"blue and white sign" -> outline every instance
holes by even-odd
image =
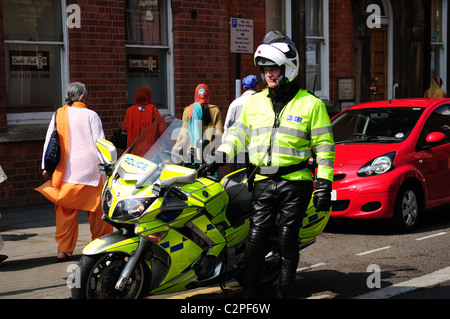
[[[251,19],[231,18],[230,24],[231,28],[230,32],[231,44],[231,53],[248,53],[253,54],[253,20]]]

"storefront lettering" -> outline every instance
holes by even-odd
[[[44,51],[40,52],[32,51],[10,51],[10,65],[11,71],[49,71],[50,69],[49,56],[49,52]]]

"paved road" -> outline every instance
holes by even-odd
[[[449,257],[450,235],[450,211],[448,207],[433,212],[425,218],[423,227],[413,234],[399,235],[387,230],[384,223],[379,222],[361,223],[332,223],[318,239],[316,243],[302,251],[294,288],[294,298],[303,299],[337,299],[370,298],[419,299],[423,298],[450,299],[450,261]],[[1,253],[10,256],[0,267],[0,299],[63,299],[70,298],[70,291],[66,284],[66,280],[77,263],[83,248],[90,240],[89,228],[85,214],[80,212],[80,234],[73,260],[62,263],[56,263],[56,244],[54,240],[54,217],[53,206],[49,205],[32,208],[4,211],[0,224],[0,232],[5,242],[5,246]],[[232,282],[227,284],[227,296],[217,286],[179,294],[151,297],[147,299],[166,299],[170,298],[194,300],[221,299],[231,300],[239,297],[243,291]],[[262,298],[274,298],[274,288],[262,290]]]

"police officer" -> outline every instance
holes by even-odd
[[[254,214],[251,218],[251,225],[246,244],[246,288],[244,296],[249,298],[256,297],[268,239],[277,222],[281,262],[281,269],[276,293],[278,298],[286,298],[294,280],[299,259],[298,242],[299,230],[312,194],[314,190],[313,202],[317,211],[326,211],[330,209],[331,201],[331,187],[333,176],[334,150],[334,141],[329,117],[323,102],[305,90],[299,89],[294,82],[299,70],[299,59],[296,47],[288,37],[277,31],[267,33],[262,43],[257,49],[254,56],[255,64],[260,66],[262,80],[268,87],[246,99],[241,115],[233,126],[216,154],[217,158],[223,157],[229,160],[248,147],[250,162],[254,168],[249,176],[254,178],[253,197]],[[312,170],[307,161],[312,157],[316,159],[317,167],[317,180],[314,187]]]

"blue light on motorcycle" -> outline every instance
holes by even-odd
[[[167,212],[163,212],[157,215],[157,219],[158,218],[167,223],[168,222],[170,222],[176,219],[181,213],[181,211],[165,211]]]

